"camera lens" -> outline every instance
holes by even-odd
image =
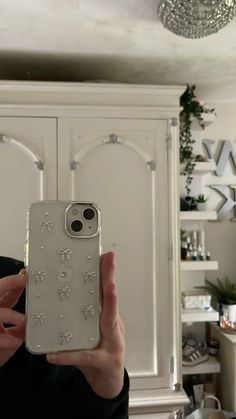
[[[85,209],[83,213],[83,217],[87,220],[92,220],[94,218],[95,214],[94,210],[92,208],[89,208]]]
[[[72,231],[76,232],[80,232],[81,231],[83,227],[83,223],[79,220],[75,220],[71,223],[71,227]]]

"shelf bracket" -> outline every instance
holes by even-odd
[[[172,119],[171,117],[170,124],[172,127],[176,127],[178,125],[178,121],[176,117],[173,117]]]
[[[156,169],[156,161],[152,160],[150,161],[149,161],[145,164],[149,165],[149,166],[151,170],[151,171],[155,171]]]

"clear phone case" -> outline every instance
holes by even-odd
[[[27,234],[25,254],[25,261],[28,272],[28,280],[26,290],[26,346],[29,351],[37,354],[70,350],[92,349],[98,345],[100,338],[99,320],[100,310],[100,294],[99,261],[101,250],[101,218],[100,211],[94,203],[83,202],[41,201],[33,203],[28,213],[27,222]]]

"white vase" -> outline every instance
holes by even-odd
[[[200,202],[202,203],[198,202],[197,203],[197,210],[200,211],[206,211],[207,207],[207,202]]]
[[[223,313],[223,317],[227,320],[231,322],[235,322],[236,320],[236,304],[228,305],[223,304],[222,307]]]

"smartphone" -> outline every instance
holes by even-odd
[[[100,340],[99,318],[100,314],[100,292],[99,261],[101,253],[101,212],[96,204],[88,202],[40,201],[32,204],[27,214],[27,232],[25,252],[25,263],[28,274],[28,279],[26,289],[26,346],[29,351],[35,354],[39,354],[62,351],[91,349],[97,346]]]

